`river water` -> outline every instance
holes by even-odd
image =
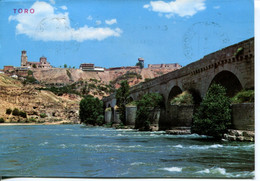
[[[39,125],[35,126],[0,126],[0,176],[14,176],[59,177],[167,177],[176,178],[180,177],[219,178],[254,178],[254,143],[231,142],[223,141],[219,142],[207,141],[204,136],[192,135],[168,135],[163,132],[140,132],[133,130],[118,130],[110,128],[94,127],[88,127],[80,125]]]

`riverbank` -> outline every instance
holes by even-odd
[[[228,134],[224,134],[224,140],[232,141],[249,142],[254,142],[255,138],[255,134],[254,131],[240,130],[228,130]],[[0,126],[22,126],[41,125],[58,125],[71,124],[75,124],[75,123],[67,121],[60,121],[56,122],[52,122],[36,123],[0,123]],[[165,133],[171,135],[190,135],[192,134],[190,128],[186,127],[178,127],[178,128],[171,130],[165,130]],[[120,129],[134,129],[134,126],[123,126],[119,124],[112,124],[114,125],[110,125],[96,126],[98,127],[102,127]],[[92,125],[87,125],[87,126],[92,127],[97,127]],[[141,132],[143,131],[139,130],[137,130]]]
[[[39,125],[57,125],[72,124],[76,124],[71,122],[65,121],[59,121],[57,122],[52,122],[36,123],[0,123],[0,126],[24,126]]]

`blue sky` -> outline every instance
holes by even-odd
[[[37,1],[25,0],[21,1],[15,0],[2,0],[0,3],[0,69],[5,65],[9,65],[20,66],[21,50],[27,50],[28,61],[38,61],[42,55],[46,56],[48,61],[55,67],[66,64],[72,66],[79,67],[80,63],[95,63],[96,66],[109,67],[126,66],[135,65],[139,56],[145,58],[145,67],[147,64],[166,63],[178,63],[184,66],[203,57],[203,56],[225,47],[239,42],[245,40],[254,36],[254,0],[185,0],[163,1],[125,0],[55,0]],[[24,13],[24,9],[34,9],[35,13]],[[17,13],[19,8],[23,9],[23,13]]]

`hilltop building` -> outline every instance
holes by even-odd
[[[138,61],[142,66],[143,68],[144,66],[144,60],[141,56],[139,59],[138,57]]]
[[[91,71],[100,72],[104,72],[104,68],[102,67],[95,67],[94,64],[90,63],[85,63],[81,64],[79,68],[83,71]]]
[[[40,61],[38,62],[28,62],[28,58],[25,50],[22,51],[21,60],[21,67],[34,68],[52,68],[52,67],[48,61],[47,63],[47,58],[43,56],[41,58],[40,56]]]

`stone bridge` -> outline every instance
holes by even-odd
[[[135,86],[131,87],[130,92],[130,96],[132,100],[138,100],[146,93],[154,92],[162,94],[165,100],[166,114],[163,115],[169,118],[170,103],[171,99],[185,90],[189,90],[198,102],[205,96],[211,84],[214,82],[221,84],[227,89],[227,95],[231,97],[241,90],[254,88],[254,38],[252,38],[230,46],[205,56],[201,59],[190,64],[178,70],[166,74]],[[106,107],[115,107],[116,103],[115,95],[113,94],[103,99]]]

